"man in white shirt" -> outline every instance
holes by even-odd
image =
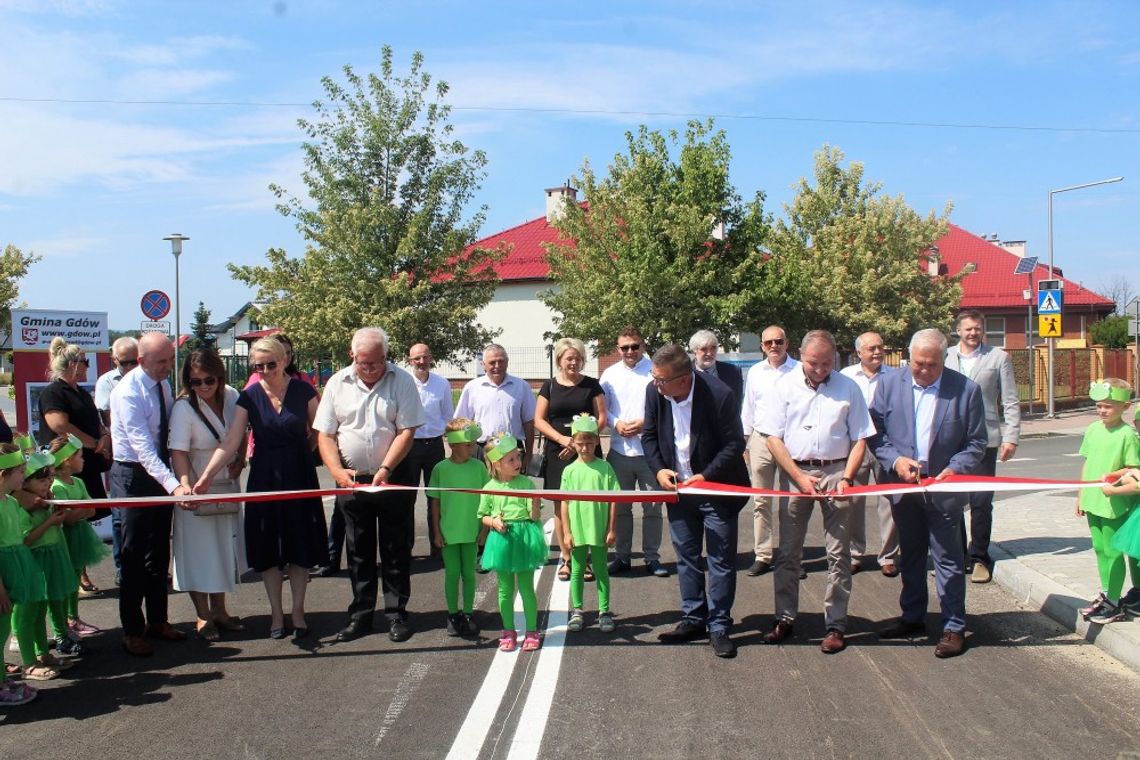
[[[484,439],[478,443],[483,444],[488,436],[497,432],[508,432],[523,445],[523,472],[532,458],[536,401],[534,392],[526,381],[507,373],[509,360],[505,349],[497,344],[488,344],[483,351],[483,362],[485,374],[470,381],[465,385],[455,409],[455,417],[469,418],[477,422],[484,433]]]
[[[898,576],[897,561],[899,550],[897,532],[888,499],[881,497],[864,497],[854,497],[851,502],[851,540],[852,574],[861,571],[862,556],[866,551],[866,504],[869,499],[874,501],[880,529],[881,547],[877,560],[883,576],[892,577]],[[868,332],[856,337],[855,348],[860,363],[842,368],[841,373],[855,381],[862,391],[868,408],[872,405],[881,380],[895,370],[883,363],[885,347],[882,337],[876,332]],[[857,485],[863,485],[880,482],[880,469],[872,453],[868,451],[856,477]]]
[[[824,598],[824,619],[826,631],[820,650],[829,655],[845,650],[845,632],[851,585],[851,562],[848,527],[849,501],[829,498],[821,500],[814,494],[826,492],[841,493],[852,484],[866,453],[867,440],[876,433],[860,387],[852,380],[834,371],[836,344],[832,335],[824,330],[812,330],[804,336],[800,349],[800,368],[779,378],[763,401],[757,428],[764,434],[773,457],[802,496],[794,497],[780,510],[779,537],[780,552],[775,571],[775,624],[763,638],[764,644],[777,644],[792,635],[799,602],[799,571],[807,528],[814,506],[819,499],[823,518],[829,575]]]
[[[349,488],[359,485],[415,485],[406,457],[412,446],[415,429],[424,423],[423,409],[412,376],[387,360],[388,340],[383,330],[374,327],[358,329],[352,339],[350,354],[354,362],[331,377],[325,388],[314,422],[321,458],[339,487]],[[410,595],[410,536],[414,530],[414,490],[372,493],[362,492],[336,497],[346,525],[346,556],[352,584],[353,600],[349,607],[350,622],[337,636],[337,641],[350,641],[372,631],[378,584],[376,554],[379,541],[385,613],[389,623],[389,639],[400,643],[412,637],[405,608]]]
[[[745,381],[744,398],[741,413],[742,426],[746,440],[752,488],[773,489],[778,475],[777,466],[769,451],[767,443],[756,427],[758,411],[765,395],[779,378],[798,367],[799,362],[787,355],[787,337],[783,328],[773,324],[764,330],[761,337],[766,359],[750,367]],[[753,500],[754,546],[755,561],[747,571],[748,576],[758,576],[771,570],[773,558],[773,538],[771,497],[757,495]]]
[[[138,341],[132,337],[121,337],[112,344],[111,358],[114,368],[99,377],[95,385],[94,400],[104,426],[110,428],[110,397],[113,390],[119,383],[124,375],[138,365]],[[121,581],[121,564],[120,560],[122,523],[120,508],[111,508],[112,530],[112,552],[116,573],[117,583]]]
[[[110,474],[110,497],[179,496],[190,495],[190,489],[182,486],[170,468],[169,435],[169,416],[173,400],[167,377],[172,369],[175,349],[169,338],[161,333],[146,333],[138,343],[139,367],[126,374],[111,394],[111,426],[114,460]],[[174,641],[185,639],[186,635],[168,623],[167,586],[173,506],[162,506],[122,509],[121,582],[119,593],[119,610],[123,633],[123,646],[130,655],[150,656],[154,649],[145,637]]]
[[[607,413],[613,431],[607,460],[613,467],[622,490],[653,490],[657,488],[656,478],[645,458],[641,440],[645,409],[646,389],[652,380],[650,359],[646,357],[644,339],[637,328],[627,327],[621,331],[617,339],[617,345],[622,361],[607,368],[601,375],[600,382],[605,394]],[[642,503],[642,550],[646,572],[658,577],[668,577],[669,571],[661,565],[659,553],[662,535],[661,503]],[[614,526],[616,536],[615,557],[608,565],[610,575],[631,570],[633,527],[632,503],[617,503]]]
[[[424,424],[416,429],[411,451],[406,456],[416,486],[422,481],[424,487],[429,483],[432,470],[445,456],[443,436],[447,422],[453,418],[453,406],[450,385],[446,379],[430,371],[434,361],[429,345],[418,343],[409,348],[408,361],[424,412]],[[439,556],[439,550],[429,541],[431,557]],[[425,510],[426,524],[430,526],[430,517]]]

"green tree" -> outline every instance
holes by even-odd
[[[192,334],[186,349],[190,351],[213,346],[215,342],[215,336],[210,332],[211,322],[211,311],[205,307],[204,302],[200,301],[198,306],[194,313],[191,330]]]
[[[903,346],[915,330],[927,327],[947,327],[960,302],[963,272],[953,276],[930,274],[932,259],[937,267],[935,242],[946,233],[950,206],[940,215],[921,216],[899,196],[880,195],[881,184],[863,182],[864,165],[855,161],[842,168],[843,152],[825,145],[815,156],[814,183],[802,178],[792,203],[785,207],[785,217],[777,222],[772,243],[772,256],[765,262],[762,297],[748,309],[756,326],[768,321],[772,303],[783,305],[775,319],[794,335],[816,327],[830,330],[842,344],[850,345],[860,332],[878,331],[889,345]]]
[[[560,233],[560,241],[546,246],[554,287],[539,294],[540,299],[554,310],[557,332],[596,342],[601,350],[609,351],[619,330],[629,323],[640,329],[650,346],[685,340],[699,328],[714,330],[725,346],[733,346],[743,325],[739,318],[742,295],[756,279],[760,253],[771,227],[763,209],[764,194],[758,192],[746,204],[729,181],[730,150],[725,133],[709,122],[690,121],[683,135],[673,130],[666,134],[643,127],[626,135],[627,149],[614,157],[606,177],[598,178],[587,160],[573,181],[583,190],[588,206],[566,202],[553,223]]]
[[[17,305],[19,283],[26,275],[31,265],[41,260],[41,256],[30,252],[26,255],[15,245],[8,244],[0,256],[0,330],[11,331],[11,309]]]
[[[1110,349],[1123,349],[1133,344],[1128,332],[1130,317],[1113,315],[1094,323],[1089,327],[1093,345],[1102,345]]]
[[[279,248],[270,249],[264,266],[229,266],[235,278],[257,289],[261,322],[283,328],[306,352],[343,356],[355,328],[376,324],[390,333],[392,355],[400,355],[414,342],[429,342],[437,359],[467,359],[495,335],[476,322],[477,311],[491,300],[499,279],[488,264],[500,251],[464,251],[475,239],[487,210],[482,206],[465,221],[464,214],[485,173],[486,155],[469,149],[453,137],[445,82],[436,82],[422,69],[423,55],[414,53],[407,76],[393,70],[392,49],[383,47],[380,74],[359,75],[349,66],[344,67],[344,83],[322,77],[325,100],[314,103],[315,117],[297,122],[308,140],[303,144],[307,198],[295,197],[276,184],[270,187],[279,199],[278,212],[293,219],[307,243],[304,255],[295,259]]]

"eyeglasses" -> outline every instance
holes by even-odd
[[[633,343],[635,344],[618,345],[618,350],[624,353],[638,350],[641,348],[641,343]]]
[[[780,338],[778,339],[773,339],[763,340],[763,345],[768,346],[777,346],[785,344],[785,338]]]
[[[678,379],[684,377],[688,374],[687,372],[665,379],[653,377],[652,382],[655,387],[661,388]]]
[[[255,363],[251,365],[254,370],[260,373],[262,372],[275,370],[280,365],[276,360],[263,363]]]
[[[137,359],[133,360],[127,359],[122,360],[118,360],[117,364],[121,368],[131,367],[135,366],[139,363]]]
[[[189,378],[188,384],[192,387],[199,387],[201,386],[212,387],[216,385],[219,380],[215,377],[212,376],[204,378]]]

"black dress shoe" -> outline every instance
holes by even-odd
[[[293,635],[293,639],[296,640],[303,639],[309,636],[311,630],[307,627],[298,627],[294,629]]]
[[[412,637],[412,631],[405,620],[397,619],[391,622],[388,634],[390,640],[398,643],[406,641]]]
[[[756,560],[746,571],[746,575],[753,577],[762,575],[772,570],[772,564],[768,561]]]
[[[682,620],[673,630],[658,635],[658,640],[664,643],[682,643],[706,638],[707,634],[704,626],[688,620]]]
[[[368,634],[372,633],[372,625],[362,619],[353,619],[349,624],[336,635],[336,641],[341,642],[349,642]]]
[[[715,656],[722,658],[732,658],[736,656],[736,646],[725,632],[714,631],[709,633],[709,640]]]
[[[890,620],[879,630],[878,635],[879,639],[896,639],[909,638],[917,634],[926,635],[926,630],[925,624],[922,620],[916,621],[908,621],[901,617]]]

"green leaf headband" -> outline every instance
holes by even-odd
[[[68,434],[68,442],[53,454],[53,464],[57,467],[70,458],[77,452],[83,449],[82,444],[78,437],[73,434]]]
[[[0,454],[0,470],[6,470],[26,464],[27,458],[27,454],[22,450],[18,450],[10,453]]]
[[[27,456],[26,471],[26,475],[29,476],[46,467],[52,466],[54,462],[52,455],[41,452],[35,452]]]
[[[1090,382],[1089,396],[1092,400],[1099,401],[1110,400],[1120,402],[1129,402],[1131,399],[1131,391],[1127,388],[1114,387],[1107,382]]]
[[[508,433],[499,433],[488,440],[485,455],[486,459],[493,463],[499,461],[511,452],[517,450],[518,444],[517,439]]]
[[[571,425],[571,434],[586,433],[594,435],[598,435],[599,430],[597,419],[591,415],[584,413],[573,418]]]
[[[23,451],[28,452],[37,449],[37,445],[35,440],[31,434],[25,434],[16,438],[13,442],[16,445]]]
[[[448,443],[453,444],[478,443],[478,439],[482,437],[482,429],[478,424],[474,422],[463,428],[446,432],[446,439]]]

